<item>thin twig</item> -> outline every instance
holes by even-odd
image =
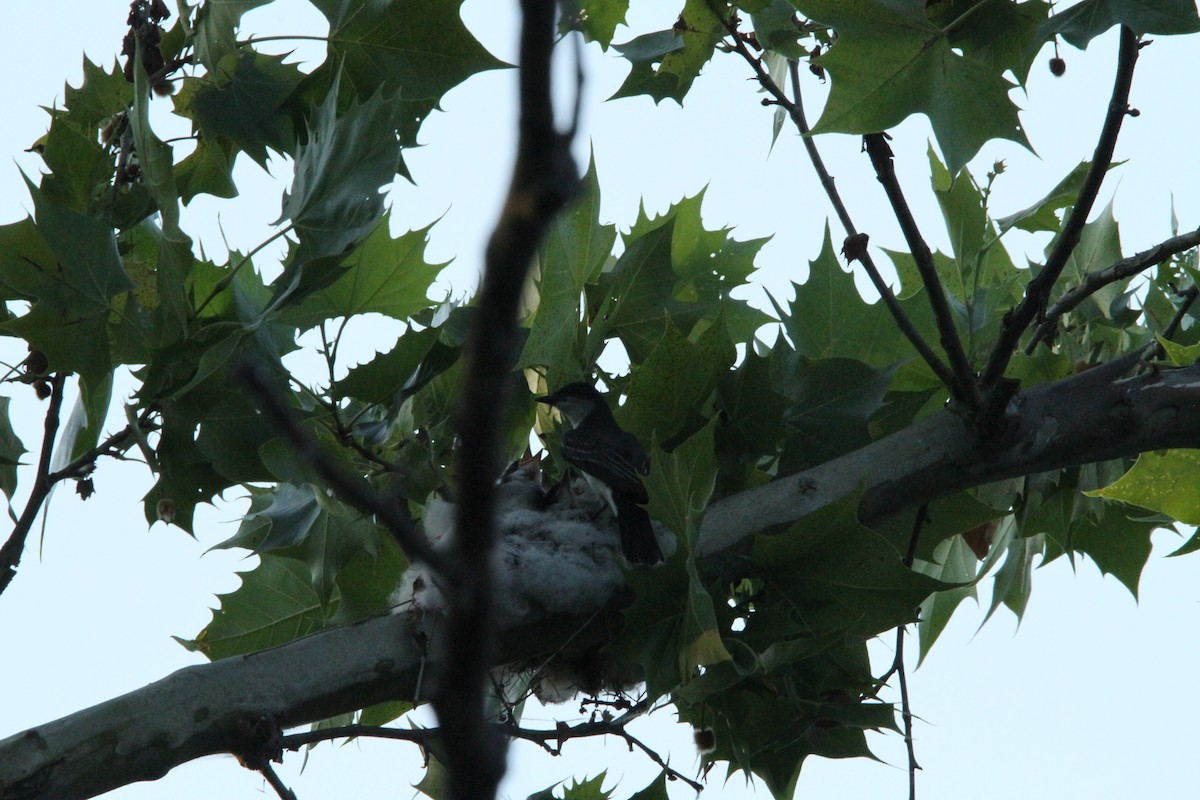
[[[517,154],[508,196],[487,247],[477,314],[464,351],[464,378],[455,425],[458,436],[456,524],[452,555],[460,579],[449,586],[446,632],[438,653],[439,673],[433,704],[443,735],[443,757],[449,777],[450,800],[486,800],[493,797],[504,770],[504,741],[486,721],[484,705],[486,682],[496,644],[492,597],[493,581],[491,562],[494,539],[494,484],[500,472],[502,425],[515,358],[518,309],[531,262],[553,219],[579,188],[579,172],[570,152],[572,123],[565,134],[556,129],[551,89],[551,57],[555,40],[556,0],[523,0],[518,82],[520,103]]]
[[[1189,312],[1192,306],[1200,294],[1200,287],[1192,286],[1181,292],[1180,295],[1182,301],[1171,321],[1161,334],[1163,339],[1171,340],[1179,328],[1184,318]]]
[[[972,411],[980,408],[982,401],[972,370],[959,337],[946,296],[931,253],[909,208],[895,173],[893,154],[882,132],[864,136],[865,146],[878,180],[883,186],[914,260],[935,318],[942,348],[946,354],[954,374],[954,383],[950,388]]]
[[[56,436],[59,428],[65,380],[64,373],[56,373],[50,378],[51,392],[45,418],[43,440],[33,486],[22,513],[8,539],[0,550],[0,594],[6,589],[15,576],[30,532],[54,483],[50,479],[50,468]]]
[[[856,236],[858,232],[812,138],[802,106],[797,61],[788,61],[795,100],[790,99],[764,68],[760,59],[748,49],[738,33],[736,18],[723,21],[733,40],[732,47],[751,67],[759,84],[772,96],[773,102],[786,110],[798,131],[823,188],[841,223],[847,237]],[[938,378],[949,387],[954,383],[954,374],[940,359],[916,329],[865,249],[859,260],[902,334],[907,338]]]
[[[1007,401],[1007,394],[1002,388],[1002,378],[1024,332],[1034,320],[1045,312],[1050,294],[1071,254],[1077,246],[1084,226],[1112,160],[1116,143],[1124,118],[1129,112],[1129,95],[1139,48],[1138,36],[1125,26],[1121,30],[1117,72],[1106,118],[1092,158],[1091,165],[1081,187],[1077,200],[1066,219],[1044,268],[1027,283],[1024,298],[1004,316],[999,337],[984,369],[980,383],[982,390],[988,394],[988,406],[996,407]]]
[[[289,441],[299,457],[315,470],[342,500],[366,515],[375,517],[393,536],[409,560],[425,562],[436,574],[454,580],[453,564],[439,551],[435,550],[427,539],[413,526],[412,521],[393,504],[388,502],[359,476],[349,472],[325,451],[311,434],[302,428],[291,409],[287,407],[263,374],[260,367],[246,361],[235,367],[235,376],[253,391],[267,414]]]
[[[1086,273],[1080,284],[1062,295],[1049,309],[1025,349],[1025,354],[1031,354],[1038,343],[1050,339],[1060,318],[1103,287],[1125,278],[1131,277],[1176,255],[1200,245],[1200,229],[1166,240],[1150,248],[1117,262],[1106,268]]]
[[[278,795],[281,800],[297,800],[297,796],[294,791],[289,788],[278,775],[272,766],[268,763],[259,766],[258,770],[264,777],[267,782]]]

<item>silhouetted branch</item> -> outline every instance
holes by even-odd
[[[981,399],[974,375],[958,334],[943,287],[930,251],[909,208],[895,173],[893,154],[883,132],[864,136],[864,144],[879,181],[883,186],[911,253],[925,289],[938,328],[941,346],[947,357],[955,378],[950,387],[955,396],[970,409],[975,410],[981,407]]]
[[[51,391],[45,418],[42,444],[33,486],[22,513],[18,519],[12,532],[0,551],[0,594],[4,591],[15,577],[25,546],[28,535],[54,483],[50,479],[50,467],[56,435],[59,428],[65,378],[62,373],[55,373],[50,380]]]
[[[998,407],[1008,399],[1000,387],[1007,366],[1024,332],[1034,320],[1045,313],[1050,294],[1078,241],[1112,160],[1116,143],[1124,118],[1129,112],[1129,95],[1140,44],[1137,35],[1123,25],[1121,29],[1117,72],[1106,118],[1087,173],[1075,204],[1066,219],[1044,267],[1027,284],[1024,298],[1004,316],[1000,334],[980,380],[981,389],[988,394],[988,404]]]
[[[797,64],[794,60],[789,62],[794,101],[787,96],[762,65],[762,60],[749,50],[739,35],[736,18],[723,21],[732,38],[732,48],[750,65],[760,85],[773,98],[773,102],[786,110],[797,129],[822,186],[841,223],[847,238],[860,235],[811,136],[802,106]],[[950,389],[955,384],[954,374],[940,359],[916,329],[864,247],[857,259],[863,266],[869,278],[900,330],[939,379]]]
[[[488,244],[477,315],[464,352],[464,381],[455,423],[460,445],[456,470],[456,522],[452,556],[462,580],[452,581],[445,592],[449,605],[443,651],[433,654],[439,665],[433,705],[443,732],[443,760],[449,775],[450,800],[485,800],[492,797],[504,770],[504,742],[486,722],[484,704],[487,671],[492,662],[495,632],[492,604],[491,554],[494,542],[494,484],[500,472],[500,446],[503,418],[514,361],[520,300],[533,257],[553,219],[578,190],[579,173],[569,150],[575,123],[564,134],[556,129],[551,92],[551,59],[555,38],[556,0],[524,0],[519,69],[519,135],[513,177],[502,212]]]
[[[1055,330],[1058,321],[1062,315],[1072,310],[1098,290],[1117,281],[1133,276],[1149,268],[1164,262],[1176,255],[1200,245],[1200,229],[1164,241],[1153,247],[1121,260],[1106,268],[1085,274],[1080,285],[1064,293],[1050,308],[1025,349],[1026,354],[1032,353],[1039,342],[1047,340]]]

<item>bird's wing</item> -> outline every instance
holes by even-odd
[[[572,430],[565,433],[562,440],[562,453],[568,462],[614,489],[629,494],[637,503],[645,503],[649,499],[640,477],[649,473],[649,458],[635,437],[622,430],[619,436],[597,437]]]

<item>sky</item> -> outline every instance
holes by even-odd
[[[911,675],[920,798],[1195,796],[1193,720],[1200,710],[1194,679],[1200,659],[1195,633],[1200,622],[1200,561],[1162,558],[1181,540],[1161,530],[1137,600],[1087,560],[1060,560],[1036,572],[1031,603],[1021,624],[1003,610],[980,630],[987,599],[964,605],[922,667]],[[194,636],[207,622],[216,595],[237,588],[236,572],[254,566],[241,551],[208,551],[233,533],[244,502],[233,496],[198,514],[196,540],[160,523],[147,530],[139,500],[152,482],[145,467],[132,463],[106,464],[96,475],[97,495],[84,504],[66,488],[52,498],[42,537],[32,539],[16,580],[0,599],[0,683],[9,689],[0,719],[0,738],[130,691],[200,660],[170,638]],[[642,203],[652,213],[704,189],[706,227],[733,226],[738,239],[774,236],[758,257],[762,285],[783,298],[805,277],[830,213],[796,136],[785,130],[771,150],[771,116],[738,60],[720,56],[706,68],[683,109],[642,98],[603,102],[625,78],[626,66],[592,47],[586,53],[585,115],[577,155],[594,151],[604,195],[601,218],[628,229]],[[485,240],[506,191],[515,120],[515,72],[499,71],[473,77],[449,94],[421,131],[423,147],[405,154],[417,186],[398,181],[389,196],[399,232],[435,221],[428,260],[455,260],[434,290],[464,296],[477,280]],[[1131,101],[1143,113],[1126,122],[1116,157],[1133,161],[1109,174],[1098,208],[1112,198],[1127,255],[1169,237],[1172,202],[1183,230],[1200,225],[1200,173],[1194,143],[1197,120],[1191,93],[1200,74],[1199,40],[1163,38],[1142,52]],[[6,113],[0,139],[0,225],[20,219],[31,206],[20,173],[38,174],[41,160],[25,151],[47,128],[45,107],[61,100],[64,80],[79,84],[82,53],[107,66],[119,51],[128,5],[121,0],[43,0],[0,5],[0,93]],[[1092,150],[1111,84],[1116,41],[1110,32],[1083,54],[1064,46],[1067,74],[1055,80],[1038,60],[1027,97],[1015,94],[1035,155],[1009,142],[991,142],[971,166],[981,176],[1000,157],[1010,168],[993,193],[993,208],[1002,215],[1031,205]],[[400,743],[357,742],[288,755],[279,772],[300,798],[409,797],[420,774],[415,750]],[[234,202],[197,198],[183,215],[184,228],[219,262],[225,245],[245,250],[269,236],[291,165],[277,158],[269,175],[243,159],[237,176],[244,195]],[[528,745],[513,747],[502,795],[519,799],[560,779],[593,775],[607,767],[618,797],[627,797],[657,775],[655,766],[617,741],[571,743],[557,760]],[[809,760],[800,778],[799,798],[904,796],[907,784],[903,740],[887,733],[870,739],[880,762]],[[817,140],[860,227],[870,232],[872,244],[899,249],[903,241],[855,138],[825,137]],[[260,778],[227,757],[209,757],[178,768],[160,781],[121,788],[110,799],[274,796]],[[914,117],[895,130],[898,175],[931,243],[947,249],[947,238],[928,187],[927,122]],[[515,2],[467,0],[463,19],[499,58],[515,61]],[[322,34],[322,19],[303,0],[281,0],[246,15],[243,32]],[[671,765],[690,774],[698,763],[687,728],[672,724],[669,708],[633,730],[671,754]],[[12,397],[14,422],[27,445],[38,442],[43,407],[26,385],[0,389]],[[678,10],[672,3],[644,3],[636,32],[670,27]],[[752,798],[741,775],[724,784],[714,770],[706,798]],[[157,100],[155,120],[162,138],[188,133]],[[382,323],[368,319],[358,326],[365,360]],[[528,711],[530,723],[575,713],[569,705]],[[872,647],[881,673],[892,657],[890,637]],[[806,103],[814,120],[823,90],[810,81]],[[21,350],[0,341],[0,361],[21,359]],[[297,41],[295,58],[312,61],[320,51]],[[1038,240],[1017,239],[1013,248],[1037,248]],[[690,797],[688,787],[675,784],[672,797]]]

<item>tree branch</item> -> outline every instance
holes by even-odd
[[[722,20],[732,39],[732,48],[750,65],[760,85],[773,98],[773,102],[786,110],[797,129],[822,186],[841,223],[847,238],[860,235],[836,188],[834,179],[829,173],[810,133],[802,105],[797,61],[789,61],[794,100],[789,98],[763,67],[761,59],[750,52],[739,34],[736,18]],[[901,332],[909,341],[938,378],[949,388],[953,389],[955,381],[954,373],[946,366],[922,337],[910,320],[864,247],[858,259]]]
[[[450,800],[485,800],[493,796],[504,771],[504,741],[485,720],[484,700],[487,670],[492,663],[494,629],[491,558],[494,542],[494,485],[500,469],[501,428],[515,356],[517,315],[530,264],[552,220],[578,190],[579,174],[569,149],[575,124],[565,134],[556,130],[551,92],[551,60],[555,37],[556,0],[523,0],[519,68],[519,135],[513,177],[502,213],[488,244],[476,320],[464,350],[464,383],[455,422],[460,445],[457,467],[457,497],[452,556],[463,580],[451,581],[445,594],[450,604],[443,650],[433,654],[438,665],[432,702],[442,730]]]
[[[18,519],[12,532],[0,551],[0,594],[6,589],[15,576],[23,554],[27,538],[54,484],[50,477],[50,468],[55,440],[60,423],[65,377],[62,373],[55,373],[50,380],[51,392],[45,418],[43,439],[33,486],[22,513]]]
[[[417,643],[410,619],[397,614],[329,630],[260,653],[187,668],[142,689],[0,741],[0,787],[23,800],[86,798],[135,781],[156,779],[176,765],[213,753],[238,752],[251,745],[245,730],[265,718],[281,729],[306,724],[387,700],[413,698],[427,646]],[[790,523],[861,490],[860,518],[868,524],[958,490],[1016,476],[1116,458],[1168,447],[1200,447],[1200,365],[1122,378],[1139,361],[1141,350],[1114,362],[1017,394],[1009,404],[1003,439],[982,448],[971,424],[950,410],[939,412],[871,445],[811,469],[714,503],[704,514],[697,550],[712,570],[732,572],[742,562],[737,555],[754,533]],[[617,624],[615,614],[581,606],[570,618],[554,618],[510,629],[501,635],[495,663],[529,663],[559,650],[565,641],[582,651],[608,640]]]
[[[1200,245],[1200,229],[1165,240],[1153,247],[1126,258],[1104,269],[1086,273],[1080,285],[1063,294],[1050,308],[1025,349],[1026,354],[1031,354],[1039,342],[1047,340],[1054,332],[1061,316],[1077,307],[1081,302],[1105,286],[1136,274],[1166,261],[1171,257]]]
[[[931,252],[923,237],[907,203],[895,173],[893,154],[882,132],[864,136],[864,144],[878,180],[882,184],[912,255],[930,303],[939,333],[941,346],[950,363],[955,378],[949,387],[957,399],[973,412],[981,407],[982,402],[972,369],[964,350]]]
[[[1121,29],[1117,72],[1106,118],[1087,173],[1075,204],[1066,219],[1045,266],[1027,284],[1024,298],[1004,316],[1000,334],[980,380],[981,389],[989,394],[988,402],[994,406],[1004,402],[1005,394],[1000,388],[1004,373],[1023,333],[1034,320],[1044,314],[1052,290],[1068,260],[1078,243],[1084,226],[1112,160],[1116,143],[1124,118],[1129,111],[1129,95],[1140,44],[1137,35],[1123,25]]]

